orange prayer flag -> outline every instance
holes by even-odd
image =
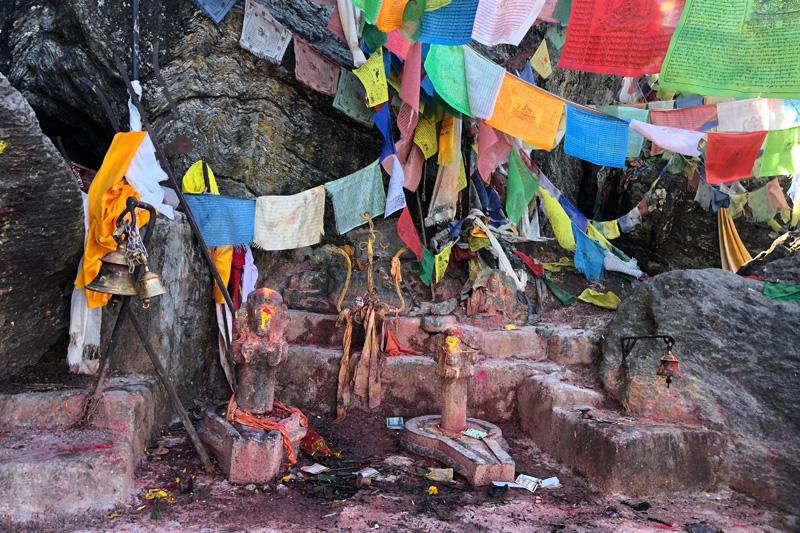
[[[506,73],[503,80],[492,117],[485,122],[492,127],[535,146],[549,151],[554,147],[557,132],[564,110],[564,101],[550,95],[510,74]]]
[[[408,0],[382,0],[376,23],[377,28],[383,32],[389,32],[393,30],[400,30],[403,26],[403,13]]]
[[[708,184],[720,184],[747,178],[753,176],[753,168],[767,135],[767,131],[747,133],[709,133],[706,154],[706,176]]]

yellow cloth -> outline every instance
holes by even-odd
[[[90,187],[88,195],[88,230],[84,252],[82,270],[78,273],[75,283],[76,288],[83,288],[94,280],[100,270],[102,257],[118,247],[112,236],[116,228],[116,219],[123,210],[129,196],[141,197],[123,179],[134,156],[138,150],[147,132],[116,133],[101,166]],[[86,294],[89,308],[102,307],[111,299],[110,295],[87,290]],[[145,211],[137,211],[137,222],[140,227],[149,222],[149,213]]]
[[[544,38],[535,52],[529,61],[532,68],[546,80],[552,73],[552,68],[546,40]]]
[[[367,97],[368,107],[374,107],[388,101],[388,88],[383,59],[383,47],[377,49],[364,64],[352,72],[359,78],[365,89]]]
[[[207,192],[218,196],[219,192],[213,171],[207,165],[208,178],[211,191],[206,191],[205,186],[205,182],[202,169],[203,161],[198,160],[188,168],[182,179],[182,188],[183,192],[193,194],[201,194]]]
[[[433,11],[440,8],[450,4],[453,0],[427,0],[425,4],[425,11]]]
[[[486,123],[496,129],[526,142],[532,145],[549,151],[554,147],[560,122],[564,113],[565,104],[562,100],[550,95],[510,74],[506,73],[503,79],[493,114]]]
[[[436,125],[434,121],[424,116],[420,116],[414,134],[413,140],[423,153],[426,160],[432,157],[438,150],[438,142],[436,134]]]
[[[566,257],[562,257],[556,262],[543,263],[543,267],[545,271],[552,272],[560,272],[567,269],[574,269],[574,265],[572,259]]]
[[[454,243],[450,243],[439,253],[435,257],[435,282],[438,284],[444,276],[449,262],[452,249]]]
[[[216,248],[209,248],[209,252],[214,262],[222,280],[227,288],[230,279],[233,251],[233,246],[223,246]],[[216,303],[221,304],[225,303],[224,296],[215,281],[214,286],[214,298]]]
[[[397,30],[403,28],[403,12],[409,0],[382,0],[376,23],[378,29],[383,32],[389,32],[393,30]]]
[[[606,309],[612,310],[616,310],[621,302],[620,298],[611,291],[604,293],[587,288],[578,296],[578,300]]]
[[[587,236],[594,240],[604,248],[609,250],[612,246],[611,243],[607,240],[605,236],[590,223],[587,227],[587,231],[586,232]]]
[[[442,120],[439,135],[439,153],[437,163],[442,166],[450,165],[454,160],[457,149],[456,145],[455,130],[455,118],[446,114]]]
[[[612,240],[620,237],[620,229],[618,224],[618,220],[614,220],[610,221],[593,221],[592,223],[601,234],[608,239]]]
[[[722,269],[734,272],[738,271],[740,267],[752,259],[752,257],[741,240],[734,224],[728,213],[728,208],[720,208],[718,211],[718,230],[721,264]]]
[[[557,199],[553,198],[543,187],[539,189],[542,197],[546,213],[558,242],[561,247],[567,250],[575,251],[575,241],[572,229],[572,224],[566,212]]]

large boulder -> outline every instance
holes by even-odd
[[[640,286],[621,304],[604,340],[601,376],[607,392],[635,416],[690,425],[702,425],[717,431],[727,437],[728,446],[719,451],[727,468],[724,476],[733,487],[797,512],[800,508],[800,387],[800,351],[797,347],[796,333],[800,328],[800,302],[782,303],[765,298],[762,293],[763,283],[720,270],[707,269],[670,272],[657,276]],[[672,334],[683,376],[675,380],[669,389],[655,373],[659,358],[666,350],[660,341],[640,341],[625,359],[620,344],[622,336]]]
[[[23,367],[34,364],[50,349],[66,337],[68,329],[68,295],[82,249],[84,232],[81,195],[77,181],[49,139],[43,135],[34,112],[23,96],[0,73],[0,368],[0,377],[11,374]]]

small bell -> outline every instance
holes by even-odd
[[[150,271],[146,264],[144,267],[144,272],[136,284],[137,294],[142,298],[144,308],[149,306],[150,299],[167,293],[167,290],[162,281],[159,275]]]
[[[657,368],[656,375],[665,377],[668,389],[673,379],[682,376],[679,366],[679,361],[672,351],[672,350],[670,345],[666,354],[660,358],[659,364]]]
[[[134,296],[138,294],[136,285],[133,274],[130,270],[126,256],[128,250],[123,242],[113,251],[102,257],[100,271],[93,281],[86,286],[87,289],[97,292],[108,294],[126,296]]]

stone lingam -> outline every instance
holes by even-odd
[[[499,427],[488,422],[466,417],[468,379],[474,376],[477,350],[470,346],[459,328],[449,328],[439,339],[436,350],[437,362],[437,373],[442,383],[442,414],[416,417],[406,422],[402,437],[403,444],[411,451],[440,461],[450,466],[475,486],[488,485],[493,481],[514,481],[515,463],[507,452],[508,446]]]
[[[244,307],[236,312],[232,353],[236,364],[237,390],[223,413],[207,408],[199,429],[200,438],[215,454],[224,473],[232,483],[263,483],[275,479],[285,463],[294,463],[300,442],[306,434],[306,419],[300,411],[280,404],[274,397],[277,366],[286,360],[288,351],[284,336],[289,317],[281,295],[272,289],[260,288],[251,293]]]

